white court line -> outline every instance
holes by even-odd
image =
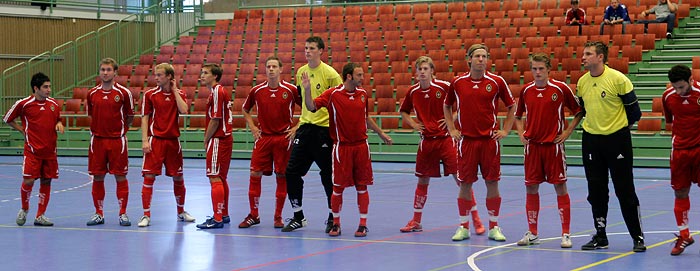
[[[477,271],[482,271],[475,263],[475,259],[482,254],[489,252],[493,250],[499,249],[516,245],[516,243],[509,243],[511,244],[506,244],[498,246],[488,248],[474,253],[470,255],[467,259],[467,263],[472,270]],[[651,231],[643,233],[647,234],[660,234],[677,233],[677,231]],[[613,235],[628,235],[628,232],[619,232],[615,233],[607,233],[608,236]],[[539,240],[546,241],[558,239],[562,237],[554,237],[542,239]],[[592,235],[578,235],[574,236],[571,236],[571,238],[585,237],[589,237]]]
[[[89,185],[93,182],[93,176],[89,174],[86,172],[77,170],[69,169],[65,169],[59,168],[60,171],[64,171],[71,172],[87,176],[89,181],[85,183],[72,187],[67,188],[65,189],[52,191],[52,194],[56,194],[70,191],[78,189],[85,187]],[[0,203],[4,203],[12,201],[18,201],[22,199],[18,197],[11,200],[7,199],[3,200],[0,200]],[[31,196],[32,197],[38,197],[38,192]]]

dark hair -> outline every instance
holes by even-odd
[[[606,63],[608,59],[608,45],[600,41],[589,41],[584,44],[584,48],[591,47],[595,47],[595,49],[596,55],[601,54],[605,55],[604,56],[603,62]]]
[[[347,75],[353,75],[354,69],[363,67],[358,64],[358,63],[351,62],[346,64],[344,64],[342,72],[343,80],[344,82],[347,78]]]
[[[688,67],[684,65],[675,65],[669,70],[668,75],[669,80],[671,83],[675,83],[680,81],[684,81],[689,82],[692,75],[691,69]]]
[[[571,2],[569,2],[573,5],[574,4],[579,4],[579,0],[571,0]]]
[[[270,61],[271,60],[276,60],[278,63],[279,68],[282,68],[282,61],[276,56],[270,56],[266,59],[265,64],[265,65],[267,65],[266,63]]]
[[[50,80],[48,76],[40,72],[35,74],[34,74],[31,79],[30,84],[32,88],[32,92],[34,93],[35,92],[34,87],[39,88],[46,82],[50,82]]]
[[[208,68],[212,74],[216,76],[216,80],[218,83],[221,79],[223,73],[222,69],[218,64],[212,63],[207,63],[203,65],[202,68]]]
[[[312,42],[317,44],[318,49],[325,49],[325,45],[323,39],[317,36],[311,36],[305,40],[305,42],[310,43]]]

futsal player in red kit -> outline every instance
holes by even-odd
[[[253,88],[243,104],[243,114],[255,139],[250,165],[250,181],[248,194],[249,198],[250,212],[239,225],[239,228],[247,228],[260,223],[258,206],[261,193],[261,180],[263,175],[269,176],[274,172],[276,176],[275,207],[273,222],[275,228],[283,228],[282,212],[287,195],[285,171],[291,152],[291,138],[294,134],[292,130],[294,125],[293,118],[295,104],[301,103],[301,99],[295,86],[281,79],[282,64],[279,58],[273,56],[266,59],[265,66],[267,80]],[[256,106],[258,123],[254,122],[250,112]]]
[[[206,114],[206,128],[204,136],[204,145],[206,152],[206,174],[209,179],[211,186],[211,196],[213,212],[213,216],[202,223],[196,226],[201,229],[223,228],[224,223],[230,223],[230,218],[228,212],[228,205],[229,189],[227,178],[231,158],[233,141],[232,134],[232,117],[231,113],[232,99],[232,92],[225,90],[222,86],[218,84],[223,73],[222,69],[216,64],[205,64],[202,68],[200,76],[200,80],[201,84],[206,86],[211,92],[207,104],[208,108]]]
[[[428,188],[431,177],[441,178],[440,169],[440,161],[444,166],[444,176],[451,175],[459,187],[459,182],[457,178],[457,159],[456,144],[447,130],[443,112],[443,105],[450,82],[439,80],[433,77],[435,66],[433,60],[427,56],[420,56],[415,63],[416,78],[419,82],[411,86],[406,98],[401,105],[400,111],[404,121],[410,124],[413,129],[420,132],[421,138],[416,159],[416,170],[415,174],[418,178],[414,199],[414,217],[399,231],[404,232],[411,232],[422,231],[421,219],[423,209],[427,200]],[[474,227],[477,234],[484,234],[485,230],[479,218],[475,203],[471,213],[474,223]],[[410,115],[414,111],[418,121],[414,121]]]
[[[91,135],[88,157],[88,173],[93,176],[92,189],[92,195],[95,213],[86,224],[90,226],[104,224],[104,212],[103,208],[105,196],[104,178],[107,173],[114,174],[117,183],[116,194],[119,205],[119,225],[124,226],[130,226],[131,222],[126,214],[129,194],[129,188],[126,176],[128,172],[128,147],[126,134],[133,120],[134,114],[134,102],[130,90],[114,81],[119,66],[114,59],[106,58],[100,61],[99,75],[101,82],[89,91],[86,103],[87,114],[91,119],[90,129]]]
[[[488,239],[504,242],[506,238],[498,225],[498,217],[500,209],[501,201],[498,185],[501,173],[500,168],[500,145],[499,140],[508,135],[513,123],[515,108],[515,102],[505,80],[501,77],[487,70],[488,58],[488,47],[482,44],[474,44],[467,50],[467,59],[470,71],[453,79],[443,108],[446,121],[451,136],[459,142],[458,153],[458,178],[460,182],[460,193],[458,199],[458,205],[461,225],[452,237],[453,242],[470,238],[468,221],[469,211],[475,203],[472,198],[472,184],[478,180],[477,174],[479,169],[487,187],[486,202],[486,207],[489,214],[489,228]],[[499,129],[499,123],[497,118],[499,98],[508,109],[503,127]],[[461,130],[457,130],[452,114],[452,106],[456,103],[457,109],[457,121]]]
[[[692,245],[694,241],[689,230],[689,213],[690,207],[689,192],[693,183],[700,184],[700,130],[697,126],[700,122],[700,84],[697,80],[693,80],[691,69],[683,65],[676,65],[669,70],[668,77],[672,87],[667,88],[663,94],[662,99],[666,123],[672,123],[672,149],[670,161],[671,185],[675,195],[674,212],[679,232],[674,246],[670,254],[675,256],[683,253],[686,247]]]
[[[367,217],[369,202],[369,195],[366,187],[373,184],[372,167],[369,147],[367,139],[367,127],[375,131],[386,144],[392,144],[392,139],[382,131],[372,119],[368,117],[367,106],[368,93],[361,87],[364,74],[363,68],[355,63],[348,63],[343,67],[342,74],[344,81],[342,85],[328,89],[315,99],[308,99],[304,100],[307,109],[312,112],[323,107],[328,109],[330,120],[330,134],[334,144],[332,152],[333,164],[333,191],[331,199],[331,206],[334,223],[329,232],[329,236],[337,236],[341,234],[340,214],[343,198],[343,192],[346,187],[354,186],[357,192],[357,198],[360,216],[359,226],[355,233],[355,237],[365,237],[367,233]],[[302,73],[302,87],[305,92],[305,97],[311,97],[311,90],[310,79],[307,73]]]
[[[137,225],[142,228],[150,225],[151,210],[150,209],[154,183],[157,175],[161,175],[163,166],[165,166],[165,174],[173,178],[173,189],[177,206],[177,220],[187,222],[194,222],[195,218],[184,210],[186,189],[184,184],[183,171],[183,161],[182,150],[179,139],[180,133],[178,122],[179,114],[185,114],[189,111],[185,93],[178,89],[175,80],[174,68],[169,63],[163,63],[156,66],[154,70],[156,87],[148,90],[144,95],[142,106],[142,120],[141,124],[143,160],[142,172],[144,179],[142,190],[142,201],[144,213]]]
[[[56,148],[57,132],[64,133],[64,127],[60,118],[60,109],[56,100],[50,97],[51,89],[51,83],[49,77],[42,73],[37,73],[32,76],[30,83],[33,94],[16,102],[4,116],[3,121],[24,135],[24,156],[22,168],[23,180],[20,191],[21,197],[21,208],[18,213],[16,220],[17,225],[21,226],[25,224],[29,208],[29,201],[35,180],[40,179],[38,208],[34,222],[34,226],[54,226],[52,222],[44,215],[50,199],[52,179],[58,178],[58,168]],[[23,121],[21,125],[14,122],[18,117]]]
[[[538,218],[540,203],[538,190],[541,183],[547,182],[553,184],[557,195],[557,201],[562,227],[561,248],[572,248],[570,233],[570,200],[566,184],[567,178],[564,142],[571,134],[583,117],[580,105],[575,95],[565,82],[549,79],[548,74],[551,68],[551,64],[549,56],[543,53],[534,53],[530,58],[531,70],[534,80],[523,87],[517,107],[515,122],[521,142],[524,144],[525,154],[524,161],[526,193],[526,215],[529,229],[516,244],[520,246],[539,244],[538,231]],[[572,122],[565,129],[565,107],[575,116]],[[525,122],[522,116],[526,116]]]

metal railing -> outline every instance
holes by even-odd
[[[57,97],[66,97],[74,87],[92,85],[98,73],[98,64],[101,58],[112,57],[119,63],[126,63],[138,60],[141,55],[154,52],[160,45],[176,40],[180,35],[194,29],[199,19],[203,18],[202,0],[197,0],[198,4],[184,8],[173,6],[164,1],[143,9],[139,13],[130,15],[116,22],[111,23],[81,36],[72,41],[67,42],[49,51],[44,52],[24,62],[19,63],[4,70],[0,76],[0,112],[6,112],[15,101],[29,95],[30,89],[29,82],[32,74],[41,71],[50,77],[54,88],[52,96]],[[172,12],[177,10],[190,10],[194,12]]]

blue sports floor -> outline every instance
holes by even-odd
[[[560,225],[553,186],[544,184],[540,187],[541,207],[539,225],[540,238],[545,240],[541,245],[518,248],[515,243],[527,229],[524,211],[525,191],[522,179],[522,166],[504,166],[500,187],[503,200],[499,222],[507,238],[506,243],[487,240],[486,236],[472,235],[471,239],[454,243],[450,238],[458,225],[456,202],[457,188],[451,178],[432,179],[423,218],[424,232],[400,234],[399,230],[412,216],[412,205],[416,179],[413,175],[413,163],[374,163],[375,185],[370,187],[369,232],[367,238],[354,238],[353,233],[359,220],[354,189],[347,189],[342,213],[343,235],[331,239],[324,232],[327,210],[317,170],[310,172],[306,179],[304,205],[309,226],[291,233],[283,233],[272,227],[274,200],[274,177],[264,177],[260,211],[262,223],[248,229],[240,229],[236,226],[247,214],[248,160],[233,160],[229,178],[231,187],[230,204],[232,223],[221,230],[197,230],[194,223],[177,222],[171,179],[159,176],[154,187],[151,227],[140,228],[135,225],[142,214],[141,199],[140,158],[131,158],[129,215],[134,225],[130,227],[118,226],[114,177],[108,176],[106,184],[105,225],[87,227],[85,223],[94,211],[91,198],[91,184],[86,171],[87,158],[59,158],[60,178],[52,183],[53,192],[46,215],[54,221],[54,227],[32,227],[37,201],[38,182],[35,186],[27,224],[21,228],[14,223],[19,206],[21,157],[0,156],[0,222],[0,270],[356,270],[684,270],[693,270],[700,265],[700,245],[690,246],[682,255],[675,257],[669,255],[677,229],[673,213],[673,193],[669,184],[669,169],[635,168],[636,185],[640,201],[648,250],[644,253],[631,253],[632,243],[622,219],[614,192],[611,196],[608,230],[610,249],[582,252],[579,247],[589,240],[593,228],[582,167],[569,168],[569,189],[572,205],[572,230],[574,249],[559,249]],[[211,214],[210,187],[204,175],[204,160],[189,160],[185,160],[185,180],[187,188],[186,209],[200,222]],[[700,227],[699,188],[692,188],[690,226],[694,232]],[[484,205],[485,187],[481,181],[474,186],[482,221],[488,220]],[[292,217],[288,203],[284,211],[284,217]]]

